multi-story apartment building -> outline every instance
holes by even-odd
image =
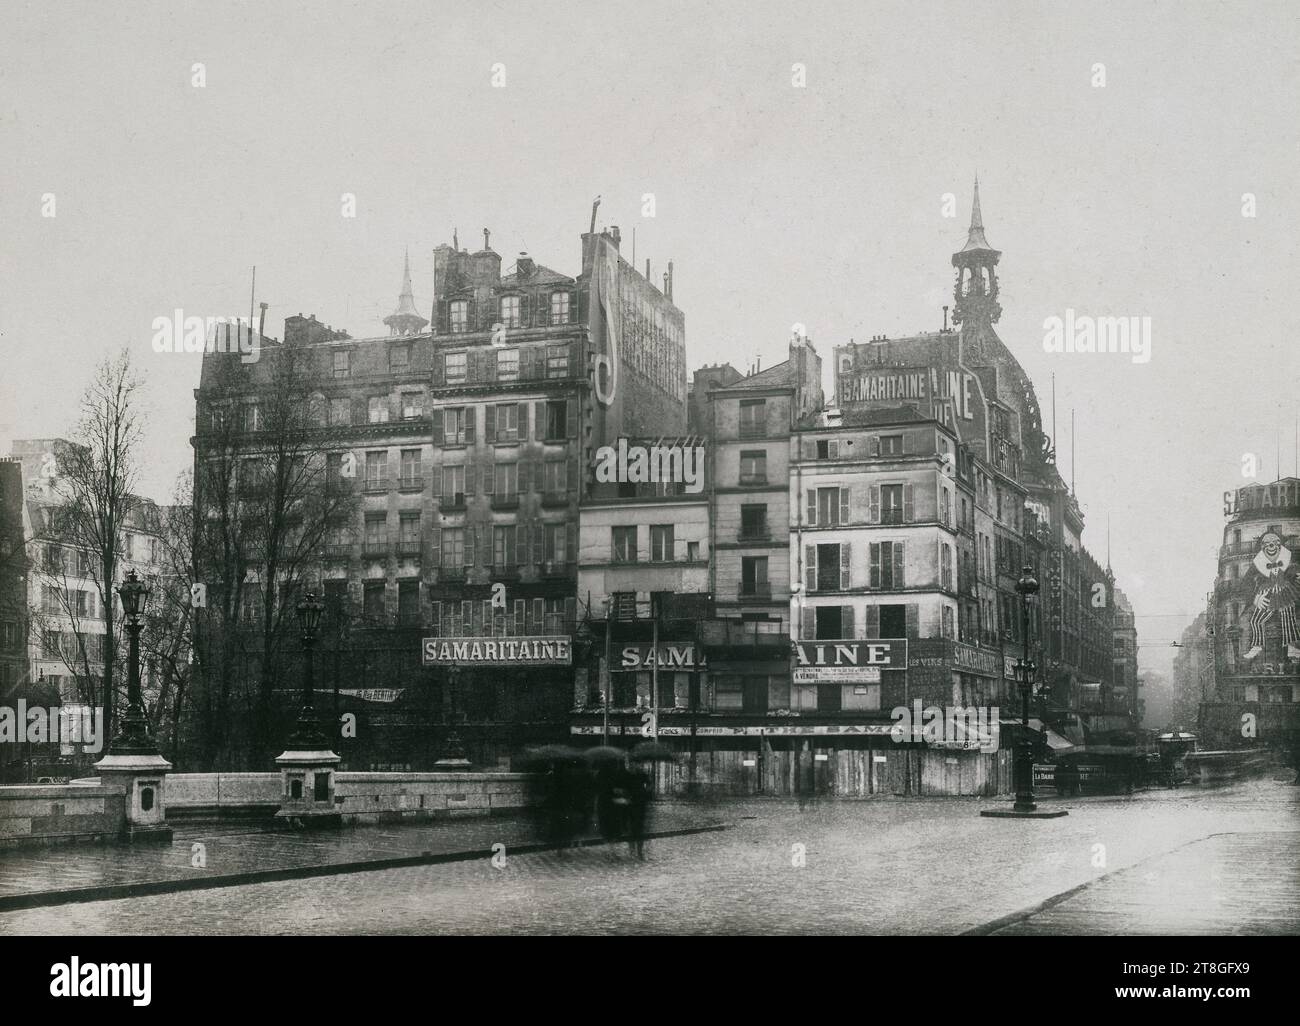
[[[953,479],[957,441],[951,430],[907,407],[842,411],[839,416],[806,423],[796,434],[792,472],[791,565],[796,580],[797,636],[800,641],[847,639],[956,639],[958,635],[958,489]],[[889,710],[920,694],[908,690],[906,665],[883,670],[881,685],[858,686],[827,683],[796,689],[799,708]],[[954,690],[943,686],[925,699],[950,704]]]
[[[153,585],[170,572],[163,548],[163,509],[149,500],[135,496],[122,527],[116,578],[107,589],[100,587],[97,555],[71,543],[58,517],[70,494],[58,462],[71,443],[58,438],[14,440],[9,460],[0,463],[6,530],[0,545],[0,566],[14,570],[7,601],[0,595],[0,665],[0,673],[13,685],[36,690],[49,705],[81,706],[92,693],[97,705],[103,706],[102,677],[109,650],[104,603],[117,601],[115,590],[130,569]],[[86,771],[95,753],[83,745],[64,743],[51,746],[48,757],[63,756],[69,770]],[[146,704],[156,699],[160,684],[153,662],[143,660],[141,682]],[[114,686],[119,716],[125,690],[125,675]]]
[[[705,435],[709,444],[712,545],[712,589],[719,617],[784,625],[789,624],[791,585],[789,559],[791,437],[798,422],[822,406],[821,361],[810,341],[801,339],[790,342],[788,361],[727,384],[717,384],[707,390]]]
[[[1138,674],[1138,647],[1136,623],[1131,603],[1122,590],[1117,587],[1113,589],[1114,608],[1112,626],[1112,665],[1110,694],[1116,711],[1124,711],[1137,722],[1142,722],[1144,711],[1144,701],[1140,693],[1141,680]]]
[[[1210,613],[1200,637],[1215,656],[1203,675],[1200,723],[1204,747],[1235,747],[1247,744],[1282,744],[1300,737],[1300,631],[1297,627],[1300,595],[1300,478],[1283,478],[1270,484],[1249,485],[1225,494],[1225,525]],[[1248,714],[1254,729],[1242,730]]]
[[[573,735],[604,734],[607,692],[610,738],[641,737],[644,730],[676,740],[688,714],[698,717],[712,708],[714,698],[704,675],[707,667],[697,627],[711,612],[709,498],[706,491],[687,492],[681,482],[613,483],[594,483],[581,508],[578,553],[578,588],[581,603],[592,611],[588,627],[594,634],[586,671],[575,674]],[[657,439],[629,440],[629,446],[692,446],[700,439]],[[641,718],[648,710],[656,710],[657,723],[650,727]]]
[[[326,672],[343,678],[352,699],[392,731],[369,730],[373,743],[340,753],[356,766],[423,765],[436,757],[457,725],[473,761],[489,763],[507,758],[525,744],[564,736],[573,693],[572,649],[567,640],[530,665],[503,663],[498,647],[456,643],[486,637],[570,639],[578,621],[577,564],[579,509],[598,449],[620,435],[684,431],[686,388],[683,314],[671,302],[671,273],[660,291],[619,256],[619,230],[582,235],[582,271],[574,277],[551,270],[522,253],[506,274],[485,230],[483,248],[472,254],[454,243],[436,247],[433,316],[427,320],[415,310],[408,268],[387,335],[356,339],[301,317],[287,319],[283,344],[267,343],[259,362],[242,367],[249,404],[274,381],[276,361],[289,349],[307,371],[324,412],[318,447],[329,488],[356,493],[356,512],[332,525],[318,565],[303,572],[308,585],[319,585],[333,614],[323,628]],[[198,398],[201,408],[218,386],[215,356],[209,356]],[[195,463],[206,458],[202,414]],[[245,440],[250,457],[259,451],[256,431]]]

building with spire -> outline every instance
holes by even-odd
[[[391,335],[398,336],[414,335],[420,333],[430,320],[421,316],[415,307],[408,250],[406,254],[402,287],[396,311],[384,319],[383,323],[389,327]]]
[[[885,417],[887,410],[910,410],[911,415],[955,436],[957,450],[949,467],[933,466],[929,472],[954,481],[959,565],[949,595],[939,606],[955,609],[955,628],[947,634],[942,615],[920,616],[915,652],[938,644],[951,659],[954,698],[982,694],[1004,706],[1019,706],[1013,671],[1022,650],[1021,600],[1014,587],[1027,561],[1041,583],[1040,599],[1033,603],[1030,626],[1038,668],[1038,712],[1056,724],[1114,730],[1107,699],[1114,672],[1112,640],[1113,578],[1089,555],[1082,542],[1083,514],[1075,497],[1058,472],[1051,438],[1045,433],[1035,388],[1017,358],[996,333],[1000,316],[998,266],[1002,254],[988,242],[976,180],[966,241],[950,258],[955,271],[952,328],[899,338],[878,337],[834,348],[835,395],[845,423]],[[970,486],[972,509],[962,509],[964,483]],[[935,560],[932,543],[922,556]],[[893,471],[903,486],[902,466]],[[874,517],[874,504],[863,515]]]

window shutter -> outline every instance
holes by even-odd
[[[464,408],[464,435],[467,444],[473,444],[475,439],[478,406],[468,406]]]
[[[537,326],[547,326],[550,322],[550,293],[538,294],[536,306],[536,322]]]
[[[807,494],[807,508],[808,526],[817,526],[817,490],[814,488],[809,488]]]
[[[494,495],[494,475],[495,465],[491,463],[483,465],[483,493],[486,495]]]
[[[433,356],[431,372],[432,382],[436,387],[445,384],[445,359],[443,354],[438,353]]]
[[[812,437],[804,440],[804,458],[810,460],[816,459],[817,455],[817,442]]]
[[[909,448],[909,442],[910,432],[906,431],[901,432],[900,445],[900,450],[902,454],[908,454]]]
[[[441,446],[444,440],[444,410],[439,409],[432,412],[431,423],[432,441],[434,445]]]
[[[812,640],[815,635],[815,608],[806,606],[802,610],[801,638],[805,640]]]
[[[879,436],[873,434],[869,439],[869,455],[872,457],[878,457],[880,454],[880,447]]]
[[[875,639],[880,637],[880,615],[879,606],[875,605],[867,605],[865,609],[864,626],[864,638],[869,639]]]
[[[368,404],[366,398],[355,398],[352,403],[352,409],[351,424],[356,425],[368,423]]]
[[[881,543],[869,543],[869,587],[876,589],[881,588]]]
[[[476,464],[469,463],[464,466],[464,482],[465,494],[467,497],[475,494],[478,470]]]
[[[847,486],[841,486],[839,490],[839,524],[846,525],[850,523],[850,488]]]
[[[441,601],[433,600],[430,603],[430,623],[433,629],[432,633],[436,636],[442,635],[442,605]]]
[[[496,430],[496,406],[492,404],[487,404],[485,414],[485,441],[491,443],[498,440]]]
[[[854,607],[851,605],[845,605],[841,607],[841,630],[842,636],[846,639],[852,639],[856,637],[854,626]]]
[[[566,541],[565,562],[577,563],[577,548],[576,541],[577,525],[570,523],[566,526]]]
[[[521,402],[517,405],[518,433],[519,441],[526,441],[530,438],[529,425],[529,403]]]
[[[872,484],[869,488],[869,523],[874,524],[880,524],[880,485]]]
[[[518,463],[518,492],[521,496],[530,491],[531,477],[531,463],[521,459]]]
[[[817,549],[815,545],[805,545],[805,560],[806,590],[812,592],[816,590],[817,580]]]
[[[567,436],[573,438],[578,437],[578,404],[576,399],[568,399],[566,407],[566,422]]]
[[[579,299],[579,294],[576,292],[570,292],[569,315],[569,323],[578,323]]]
[[[903,489],[903,516],[904,522],[911,523],[914,519],[914,485],[910,483],[905,483]]]
[[[532,323],[531,320],[533,301],[533,297],[529,294],[525,293],[520,300],[520,323],[522,327],[528,327]]]
[[[437,300],[437,319],[436,332],[441,333],[449,333],[449,301],[445,299]]]
[[[846,590],[851,587],[851,546],[848,542],[840,544],[840,588]]]
[[[833,439],[828,442],[829,459],[838,459],[838,440]]]
[[[521,567],[530,564],[530,542],[532,533],[530,524],[520,524],[516,530],[516,561]]]
[[[467,330],[473,331],[478,327],[478,319],[477,300],[471,297],[466,300],[466,314],[467,312],[466,326]],[[472,360],[473,354],[470,355]]]
[[[906,634],[909,639],[915,639],[919,637],[919,605],[916,603],[907,603],[905,609]]]
[[[533,402],[533,419],[535,436],[539,441],[545,438],[546,425],[545,414],[545,403],[541,401]]]
[[[905,555],[905,542],[895,542],[893,546],[893,586],[894,590],[900,590],[906,586],[904,577]]]
[[[429,559],[429,566],[436,567],[440,565],[441,553],[441,528],[434,528],[430,530],[429,543],[430,552]]]
[[[564,609],[565,623],[561,629],[571,633],[576,620],[576,597],[565,597],[564,604]]]

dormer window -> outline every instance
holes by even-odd
[[[450,303],[450,330],[454,333],[462,333],[468,330],[469,321],[467,300],[457,300]]]

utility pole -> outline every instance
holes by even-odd
[[[603,744],[608,746],[610,726],[609,717],[611,696],[610,691],[611,684],[610,663],[611,641],[611,616],[613,605],[612,597],[607,595],[605,602],[605,634],[604,657],[601,674],[603,705]]]
[[[651,724],[652,732],[651,736],[653,741],[657,742],[658,738],[659,695],[658,684],[659,603],[657,595],[653,591],[651,595],[652,629],[652,694],[651,698],[652,714]]]

